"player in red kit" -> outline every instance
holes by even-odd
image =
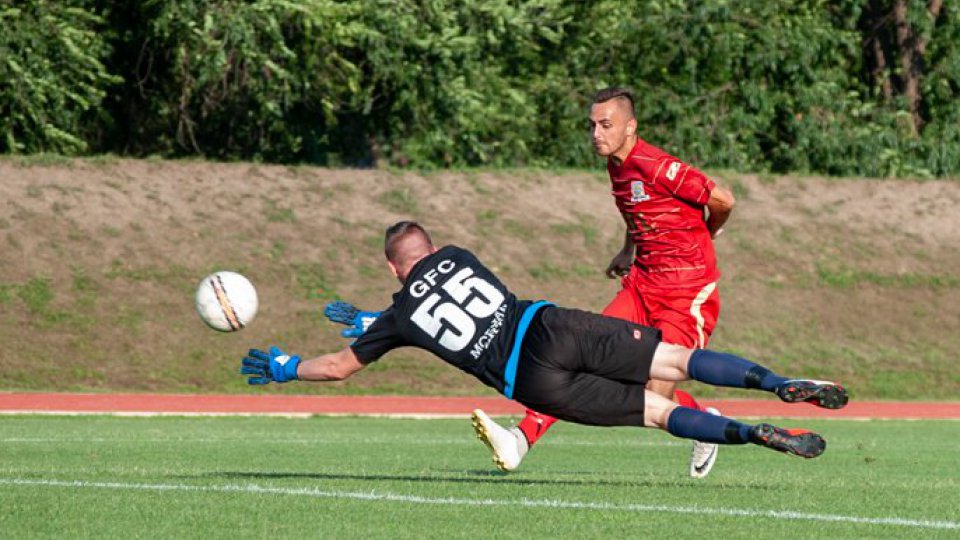
[[[607,167],[616,204],[626,223],[623,248],[612,260],[606,272],[609,278],[622,277],[622,289],[604,310],[602,314],[661,329],[664,341],[692,348],[705,348],[717,321],[720,306],[717,284],[719,276],[712,239],[720,232],[734,205],[733,196],[699,171],[638,137],[632,95],[624,89],[612,88],[597,92],[590,114],[591,137],[596,154],[608,158]],[[528,409],[524,419],[510,431],[496,424],[480,410],[475,413],[473,421],[478,436],[491,449],[496,465],[506,471],[515,469],[529,449],[557,419]],[[718,447],[713,443],[694,442],[689,474],[700,479],[708,474],[716,458]],[[651,380],[646,388],[686,406],[719,414],[715,409],[704,409],[686,392],[675,390],[675,382]]]
[[[639,138],[632,96],[627,90],[611,88],[597,92],[590,113],[591,138],[596,154],[607,158],[613,196],[627,226],[622,249],[615,255],[606,271],[609,278],[622,277],[622,289],[603,311],[604,315],[659,329],[665,342],[692,348],[705,348],[717,321],[720,307],[717,285],[719,277],[712,240],[719,234],[734,205],[734,198],[729,191],[718,186],[701,172]],[[494,462],[503,472],[516,469],[530,448],[557,419],[531,410],[517,426],[507,429],[495,423],[480,409],[473,415],[473,424],[478,436],[492,452]],[[342,334],[346,337],[359,337],[380,313],[359,311],[350,304],[337,303],[327,307],[326,314],[331,320],[354,326]],[[694,442],[689,475],[700,479],[709,473],[717,456],[718,445],[707,442]],[[650,379],[647,388],[684,406],[719,414],[715,409],[704,409],[687,393],[675,389],[675,382]]]

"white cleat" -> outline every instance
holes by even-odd
[[[497,468],[504,472],[509,472],[514,470],[518,467],[529,448],[525,437],[517,427],[507,429],[494,422],[483,410],[477,409],[472,412],[472,424],[477,436],[488,448],[491,452],[493,461]]]
[[[719,444],[696,441],[693,442],[689,473],[691,477],[700,479],[705,477],[709,474],[715,463],[719,449]],[[716,408],[708,407],[705,411],[716,416],[720,416],[720,412]]]

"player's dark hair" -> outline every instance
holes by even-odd
[[[628,102],[631,114],[635,116],[634,98],[630,90],[622,87],[609,87],[597,91],[594,97],[593,102],[594,104],[606,102],[615,99],[622,99]]]
[[[400,221],[391,226],[386,229],[384,245],[384,250],[387,260],[396,263],[399,256],[398,249],[401,240],[412,234],[419,234],[425,239],[428,244],[432,245],[432,241],[426,230],[418,223],[414,221]]]

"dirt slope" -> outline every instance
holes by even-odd
[[[246,347],[278,343],[306,356],[343,345],[336,328],[322,321],[317,308],[338,295],[368,308],[385,306],[396,285],[382,265],[382,228],[399,219],[416,217],[434,231],[438,243],[456,243],[476,250],[519,294],[598,311],[619,287],[601,273],[622,238],[622,228],[602,174],[529,171],[416,174],[407,172],[336,170],[244,164],[111,160],[26,165],[10,159],[0,162],[0,368],[4,376],[0,390],[78,390],[247,391],[235,367]],[[740,202],[725,235],[716,243],[721,258],[723,310],[713,346],[753,355],[778,368],[845,380],[863,397],[956,398],[960,390],[957,350],[960,344],[960,183],[758,177],[717,171],[715,178],[734,188]],[[273,388],[269,392],[482,393],[487,391],[450,368],[413,351],[400,351],[351,381],[328,386]],[[253,326],[237,334],[223,335],[204,328],[193,311],[192,292],[201,277],[215,269],[234,269],[251,277],[261,294],[261,311]]]

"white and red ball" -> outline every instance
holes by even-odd
[[[241,274],[229,271],[219,271],[204,278],[198,286],[195,297],[197,311],[201,318],[207,325],[216,330],[226,332],[238,331],[248,325],[255,318],[258,308],[258,298],[256,290],[251,282]]]

